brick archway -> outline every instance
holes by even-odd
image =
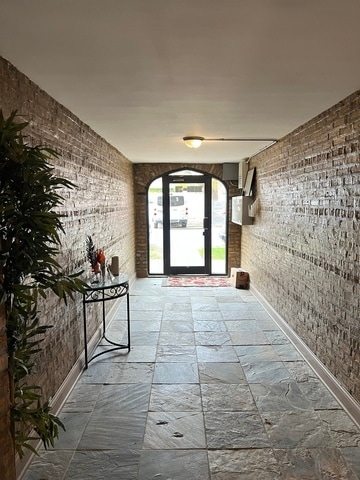
[[[210,174],[221,181],[222,173],[222,164],[187,164],[134,164],[134,184],[136,217],[135,221],[136,243],[136,272],[138,278],[144,278],[149,275],[148,268],[148,246],[147,223],[147,191],[148,187],[153,180],[167,173],[185,169]],[[230,222],[228,226],[228,263],[229,267],[240,265],[240,228],[236,225]],[[229,191],[229,198],[237,194],[238,190],[228,182],[222,181],[228,185]]]

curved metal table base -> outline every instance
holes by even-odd
[[[90,362],[94,359],[102,355],[112,351],[126,349],[130,352],[130,313],[129,290],[128,275],[121,274],[113,279],[104,279],[97,283],[88,285],[83,294],[83,309],[84,331],[85,370]],[[108,339],[106,335],[106,313],[105,304],[108,301],[117,299],[126,296],[127,306],[127,344],[121,344]],[[110,344],[110,348],[107,348],[103,351],[98,353],[90,358],[88,357],[87,336],[87,326],[86,305],[90,303],[98,303],[102,302],[102,337],[106,342]]]

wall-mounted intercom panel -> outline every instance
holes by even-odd
[[[249,208],[253,202],[252,197],[240,195],[238,196],[232,197],[231,222],[241,225],[253,225],[253,218],[249,214]]]

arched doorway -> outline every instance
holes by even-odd
[[[223,182],[211,175],[192,170],[182,170],[166,174],[156,179],[149,185],[147,193],[148,213],[148,240],[149,250],[148,255],[149,263],[148,268],[149,274],[186,274],[225,275],[227,271],[227,189]]]

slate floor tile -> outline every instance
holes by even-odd
[[[221,295],[215,294],[214,297],[217,302],[218,303],[220,308],[224,308],[220,304],[227,303],[242,302],[243,302],[240,296],[239,295],[238,291],[231,290],[229,294],[229,290],[224,290],[224,293]]]
[[[142,299],[132,303],[131,308],[131,312],[140,311],[146,312],[153,311],[157,311],[161,312],[163,308],[163,303],[165,303],[161,300],[162,299],[157,297],[153,298],[148,296]]]
[[[92,412],[99,395],[102,388],[102,384],[94,384],[78,383],[74,388],[67,399],[62,409],[62,413],[71,412]]]
[[[105,416],[120,415],[124,412],[147,412],[148,408],[151,387],[150,383],[143,384],[137,383],[132,384],[111,384],[103,385],[101,392],[97,400],[93,413],[94,415]]]
[[[197,308],[197,306],[204,306],[209,307],[211,306],[215,308],[215,310],[218,310],[219,308],[218,304],[214,295],[208,296],[203,295],[195,296],[192,295],[190,300],[192,308],[198,309]]]
[[[267,345],[271,343],[262,331],[235,331],[231,330],[229,333],[234,346],[247,345]]]
[[[153,383],[173,383],[177,384],[182,383],[198,383],[199,379],[198,374],[197,363],[171,362],[158,362],[155,366],[154,376],[153,379]]]
[[[313,406],[302,393],[298,385],[294,382],[274,384],[250,384],[250,388],[256,404],[259,411],[263,413],[268,412],[291,411],[302,410],[313,410]]]
[[[195,332],[195,337],[196,345],[205,345],[209,346],[220,345],[232,345],[232,342],[230,336],[227,332]]]
[[[131,321],[131,332],[144,332],[159,331],[161,323],[161,320],[137,320],[135,321]],[[143,318],[147,315],[143,314]]]
[[[240,363],[234,363],[204,362],[199,362],[198,366],[199,370],[200,384],[213,383],[218,383],[243,384],[247,382],[245,375]]]
[[[263,421],[257,413],[249,412],[224,412],[213,411],[204,413],[207,443],[208,449],[225,449],[264,448],[272,446],[264,429]]]
[[[298,386],[302,393],[312,405],[314,409],[318,410],[325,409],[339,409],[341,408],[338,402],[325,386],[319,381],[308,381],[306,382],[299,382]]]
[[[162,310],[157,310],[147,311],[145,315],[143,310],[135,310],[131,308],[131,312],[130,316],[131,322],[131,326],[134,321],[143,321],[145,317],[147,321],[153,321],[157,322],[162,320],[163,313]],[[123,316],[123,318],[127,318],[127,314],[125,309],[124,311]],[[111,327],[113,327],[114,323],[115,322],[112,322]]]
[[[251,346],[239,346],[235,347],[236,354],[237,354],[242,365],[247,364],[252,362],[263,361],[270,362],[281,361],[281,359],[272,345],[253,345]]]
[[[255,319],[264,322],[269,322],[269,325],[273,326],[276,325],[276,324],[269,314],[269,313],[264,310],[263,307],[259,306],[259,303],[257,308],[255,308],[253,306],[252,310]]]
[[[318,410],[318,414],[334,442],[337,447],[360,447],[360,432],[347,414],[342,410]]]
[[[132,330],[131,335],[131,345],[134,346],[148,346],[152,345],[156,346],[158,343],[159,336],[159,332],[144,332],[138,331],[140,332],[133,332]],[[124,342],[124,339],[122,339],[122,342]]]
[[[267,412],[262,415],[267,433],[274,448],[330,448],[335,446],[335,442],[331,436],[328,430],[315,411],[288,411],[286,412]]]
[[[209,310],[201,310],[199,311],[197,310],[192,312],[192,317],[194,321],[194,322],[207,320],[208,321],[222,321],[223,319],[222,315],[220,311],[220,310],[215,311]]]
[[[140,450],[132,451],[128,449],[108,450],[96,450],[76,451],[72,460],[67,470],[64,480],[97,480],[101,479],[112,480],[137,480],[137,476],[140,460]]]
[[[210,303],[201,302],[203,303],[193,303],[191,304],[191,308],[193,313],[198,312],[218,312],[219,314],[219,318],[222,318],[220,313],[220,309],[215,301],[213,303],[209,302]]]
[[[84,371],[79,380],[79,383],[98,384],[104,384],[109,374],[109,370],[110,368],[109,363],[96,360],[89,364],[88,369]]]
[[[104,383],[108,383],[112,384],[119,383],[151,383],[153,375],[154,367],[154,363],[112,363],[109,369],[108,374]]]
[[[149,412],[147,419],[143,448],[148,449],[183,449],[200,449],[206,447],[204,424],[203,416],[202,412]]]
[[[172,345],[159,345],[157,350],[156,359],[157,362],[183,362],[196,363],[196,351],[195,346],[179,345],[174,344]]]
[[[197,355],[199,362],[234,362],[238,361],[237,355],[235,350],[233,346],[226,345],[202,346],[201,345],[196,347]]]
[[[340,449],[342,455],[345,459],[348,466],[351,471],[352,472],[356,474],[359,479],[360,479],[360,447],[345,447]]]
[[[322,480],[326,479],[347,480],[356,480],[359,478],[351,471],[338,448],[313,448],[309,449],[303,448],[285,449],[283,450],[275,449],[274,453],[277,460],[284,479],[301,480]]]
[[[278,330],[266,330],[268,331],[264,331],[264,333],[265,337],[269,340],[270,344],[275,345],[287,344],[291,342],[290,341],[285,335],[282,331]]]
[[[226,327],[224,322],[219,320],[218,321],[214,321],[202,319],[200,320],[194,320],[193,330],[196,332],[226,332]]]
[[[166,305],[173,304],[180,306],[185,305],[191,304],[191,300],[188,289],[183,289],[183,294],[179,299],[178,291],[173,289],[166,291],[164,310],[165,310]],[[186,292],[188,294],[185,296]]]
[[[199,384],[153,384],[151,392],[149,411],[202,411],[200,388]]]
[[[101,361],[106,362],[125,362],[123,363],[132,362],[136,362],[140,363],[147,362],[155,362],[156,352],[157,348],[156,345],[144,345],[138,346],[134,345],[130,347],[130,352],[128,349],[120,350],[115,350],[102,357]],[[106,349],[99,346],[95,353],[105,350]]]
[[[235,310],[221,310],[223,320],[227,322],[235,322],[239,321],[243,322],[247,321],[252,323],[255,324],[255,320],[251,312],[239,312]]]
[[[282,362],[265,362],[260,360],[255,363],[246,363],[242,365],[244,372],[249,383],[276,383],[289,382],[291,379],[291,375]]]
[[[110,416],[94,415],[90,418],[80,442],[78,446],[78,450],[114,450],[118,451],[122,449],[141,449],[145,429],[146,415],[145,411],[141,413],[123,412],[125,413]]]
[[[237,299],[234,298],[232,302],[227,302],[226,304],[223,302],[219,303],[219,308],[223,311],[227,312],[231,311],[233,312],[237,312],[239,315],[244,314],[244,315],[249,314],[253,315],[253,310],[247,304],[242,302]]]
[[[286,344],[274,344],[273,347],[276,352],[281,359],[281,360],[286,361],[301,361],[303,360],[303,356],[295,349],[293,345],[289,343],[284,343]]]
[[[286,368],[289,372],[294,380],[299,383],[305,383],[311,381],[320,382],[317,376],[309,365],[303,360],[301,361],[289,362],[285,362],[284,364]]]
[[[161,331],[159,338],[159,346],[162,345],[195,345],[195,337],[193,332],[183,332],[185,333],[170,331]]]
[[[190,307],[184,310],[182,309],[178,309],[171,311],[163,312],[162,320],[165,321],[172,322],[173,325],[176,322],[180,322],[190,320],[192,321],[192,315]]]
[[[251,332],[255,331],[257,332],[261,332],[261,330],[259,326],[255,320],[247,319],[237,319],[231,320],[225,319],[225,324],[228,331],[230,332],[234,331],[235,332]]]
[[[168,480],[172,479],[177,480],[210,480],[208,468],[208,460],[206,450],[188,450],[144,450],[141,454],[140,467],[138,480]]]
[[[193,333],[194,329],[194,323],[192,319],[191,318],[187,318],[182,320],[177,320],[175,321],[164,318],[162,321],[161,326],[161,333],[163,332],[178,333],[176,332],[183,333]]]
[[[224,411],[228,412],[233,411],[255,411],[256,407],[250,389],[248,385],[234,384],[203,384],[201,387],[201,397],[204,411]]]
[[[91,413],[87,412],[74,412],[76,413],[68,412],[61,412],[59,418],[65,426],[66,430],[67,431],[59,430],[59,438],[55,440],[54,447],[49,447],[49,451],[54,448],[58,450],[67,450],[71,449],[75,451],[78,446],[82,436],[91,417]]]
[[[23,480],[63,480],[66,471],[74,454],[74,450],[40,450],[40,455],[33,458],[30,468],[26,471],[22,479]]]
[[[268,448],[262,448],[258,449],[224,450],[210,450],[208,454],[209,458],[209,466],[211,474],[211,480],[283,480],[279,467],[272,450]]]
[[[166,299],[163,310],[164,315],[165,315],[170,312],[171,313],[179,311],[179,310],[184,313],[186,312],[190,313],[192,310],[192,306],[189,298],[186,302],[186,300],[182,300],[181,303],[178,299],[171,301],[168,300],[170,299]]]

